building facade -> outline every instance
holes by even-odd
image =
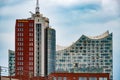
[[[66,73],[53,73],[49,75],[48,80],[109,80],[109,73],[68,73],[64,72]]]
[[[35,14],[31,12],[31,17],[30,17],[27,19],[18,19],[16,20],[15,33],[15,68],[16,76],[25,75],[29,77],[30,76],[46,76],[52,72],[56,71],[55,70],[55,62],[54,64],[55,56],[55,50],[56,52],[55,44],[56,40],[55,38],[56,34],[54,29],[52,29],[49,25],[49,19],[43,16],[39,11],[39,0],[37,0],[35,12]],[[50,64],[52,63],[53,65]]]
[[[65,72],[82,73],[109,73],[110,75],[110,80],[113,80],[113,60],[112,62],[113,58],[112,53],[113,52],[112,45],[112,32],[110,35],[108,31],[103,34],[98,36],[92,37],[83,35],[74,43],[69,47],[63,50],[57,51],[56,54],[56,72]]]
[[[55,52],[56,48],[56,36],[55,38],[56,34],[55,30],[51,28],[47,28],[47,54],[48,52],[47,56],[48,60],[47,58],[47,65],[48,69],[47,67],[48,71],[48,75],[53,72],[55,72],[55,56],[56,50]]]
[[[8,50],[8,59],[9,57],[8,62],[9,74],[10,76],[14,76],[15,74],[15,52],[11,50]]]
[[[21,19],[17,19],[16,21],[15,32],[15,68],[16,76],[22,75],[26,75],[29,76],[31,72],[31,75],[33,75],[34,71],[34,20]]]

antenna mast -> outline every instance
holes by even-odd
[[[39,13],[39,0],[37,0],[36,5],[36,13]]]

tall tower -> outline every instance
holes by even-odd
[[[17,73],[21,70],[22,72],[23,70],[22,75],[25,75],[24,71],[25,72],[29,72],[28,76],[32,75],[37,76],[46,76],[51,73],[55,71],[55,62],[54,64],[55,56],[55,50],[56,52],[55,44],[56,40],[55,35],[56,34],[54,29],[50,28],[49,23],[49,19],[45,17],[44,18],[42,14],[40,14],[39,9],[39,0],[37,0],[36,4],[35,13],[32,13],[31,17],[27,19],[17,19],[16,22],[15,41],[15,45],[16,63],[16,75],[18,74],[19,76],[19,73]],[[21,66],[18,66],[19,63]],[[17,59],[20,58],[20,60]],[[52,66],[51,64],[52,62]],[[20,67],[20,69],[18,68]]]
[[[16,77],[24,77],[25,80],[26,80],[30,77],[29,76],[33,75],[32,76],[34,75],[34,20],[21,19],[17,19],[16,21],[15,32],[15,73]]]

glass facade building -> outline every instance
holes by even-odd
[[[56,71],[59,72],[66,72],[83,73],[110,73],[110,80],[113,80],[113,56],[112,51],[113,53],[112,42],[112,32],[110,35],[108,31],[103,34],[98,36],[91,37],[89,36],[82,35],[77,41],[67,48],[63,50],[57,51],[56,54]]]
[[[8,63],[9,73],[10,76],[14,76],[15,74],[15,52],[11,50],[8,50],[8,55],[9,53],[8,59],[9,57],[8,61],[9,65]]]
[[[47,28],[47,64],[48,68],[47,66],[48,71],[47,74],[49,75],[51,73],[55,72],[55,59],[56,45],[56,34],[55,30],[51,28]]]

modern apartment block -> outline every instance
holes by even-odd
[[[15,74],[15,52],[11,50],[8,50],[8,62],[9,74],[10,76],[14,76]]]
[[[16,76],[23,75],[29,75],[30,72],[32,76],[34,72],[34,20],[21,19],[17,19],[16,21],[15,32],[15,70]]]
[[[110,75],[110,80],[113,80],[113,56],[112,39],[112,32],[110,35],[108,31],[103,34],[98,36],[91,37],[89,36],[82,35],[77,41],[67,48],[56,52],[56,72],[62,72],[83,73],[109,73]]]
[[[56,48],[55,44],[56,40],[55,34],[56,34],[55,30],[50,27],[49,24],[49,19],[43,16],[39,11],[39,0],[37,0],[35,12],[35,14],[31,12],[31,17],[30,17],[27,19],[18,19],[16,20],[15,31],[15,70],[16,76],[20,76],[20,75],[24,76],[24,75],[29,77],[30,76],[46,76],[52,72],[56,71],[55,70],[55,61],[54,63],[55,57]]]

